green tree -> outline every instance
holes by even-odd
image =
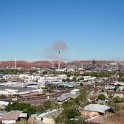
[[[58,108],[58,104],[54,102],[49,100],[50,101],[47,101],[41,105],[35,107],[37,112],[43,112],[49,109],[53,110],[51,109],[57,109]]]
[[[114,102],[117,103],[121,103],[122,102],[122,98],[121,98],[118,96],[117,95],[114,99]]]
[[[119,73],[119,76],[118,81],[120,81],[124,82],[124,74],[123,73]]]
[[[79,96],[75,99],[75,102],[78,103],[76,104],[81,106],[84,107],[84,106],[87,102],[87,94],[85,90],[83,89],[81,89],[80,92]]]
[[[75,108],[70,108],[72,109],[67,109],[63,112],[65,112],[65,115],[67,119],[71,119],[76,117],[80,115],[77,109]]]
[[[83,76],[89,76],[102,77],[109,77],[113,74],[109,72],[103,72],[99,71],[101,72],[88,72],[83,74]]]
[[[5,110],[8,111],[14,110],[18,110],[28,113],[30,115],[35,113],[36,111],[34,107],[29,104],[24,103],[14,102],[13,104],[9,103],[8,106],[6,106]]]
[[[98,97],[99,100],[105,100],[106,98],[104,94],[100,94]]]
[[[72,120],[66,119],[65,124],[87,124],[83,118],[76,118]]]
[[[113,103],[113,102],[110,104],[111,110],[113,113],[117,113],[120,109],[120,107],[118,103]]]

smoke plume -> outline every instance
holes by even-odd
[[[43,55],[43,57],[49,60],[58,60],[60,58],[62,60],[66,60],[65,56],[63,55],[66,51],[67,49],[68,51],[68,48],[65,42],[59,41],[60,42],[56,42],[51,45],[52,46],[44,50]],[[61,52],[61,56],[58,56],[58,52],[60,55],[60,50]]]
[[[56,42],[54,43],[52,48],[54,48],[52,49],[56,51],[67,50],[67,46],[65,42],[59,41],[60,42]]]

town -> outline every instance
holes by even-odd
[[[90,61],[81,61],[63,62],[59,61],[53,62],[36,62],[32,63],[15,61],[5,62],[0,62],[0,107],[1,111],[0,114],[0,118],[1,124],[107,124],[111,123],[116,124],[123,123],[124,107],[124,62],[110,61],[102,61],[92,60]]]

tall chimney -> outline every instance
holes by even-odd
[[[60,68],[60,63],[61,65],[60,60],[60,51],[59,49],[58,56],[58,71]]]

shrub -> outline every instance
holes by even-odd
[[[106,98],[104,94],[100,94],[98,97],[99,100],[105,100]]]

